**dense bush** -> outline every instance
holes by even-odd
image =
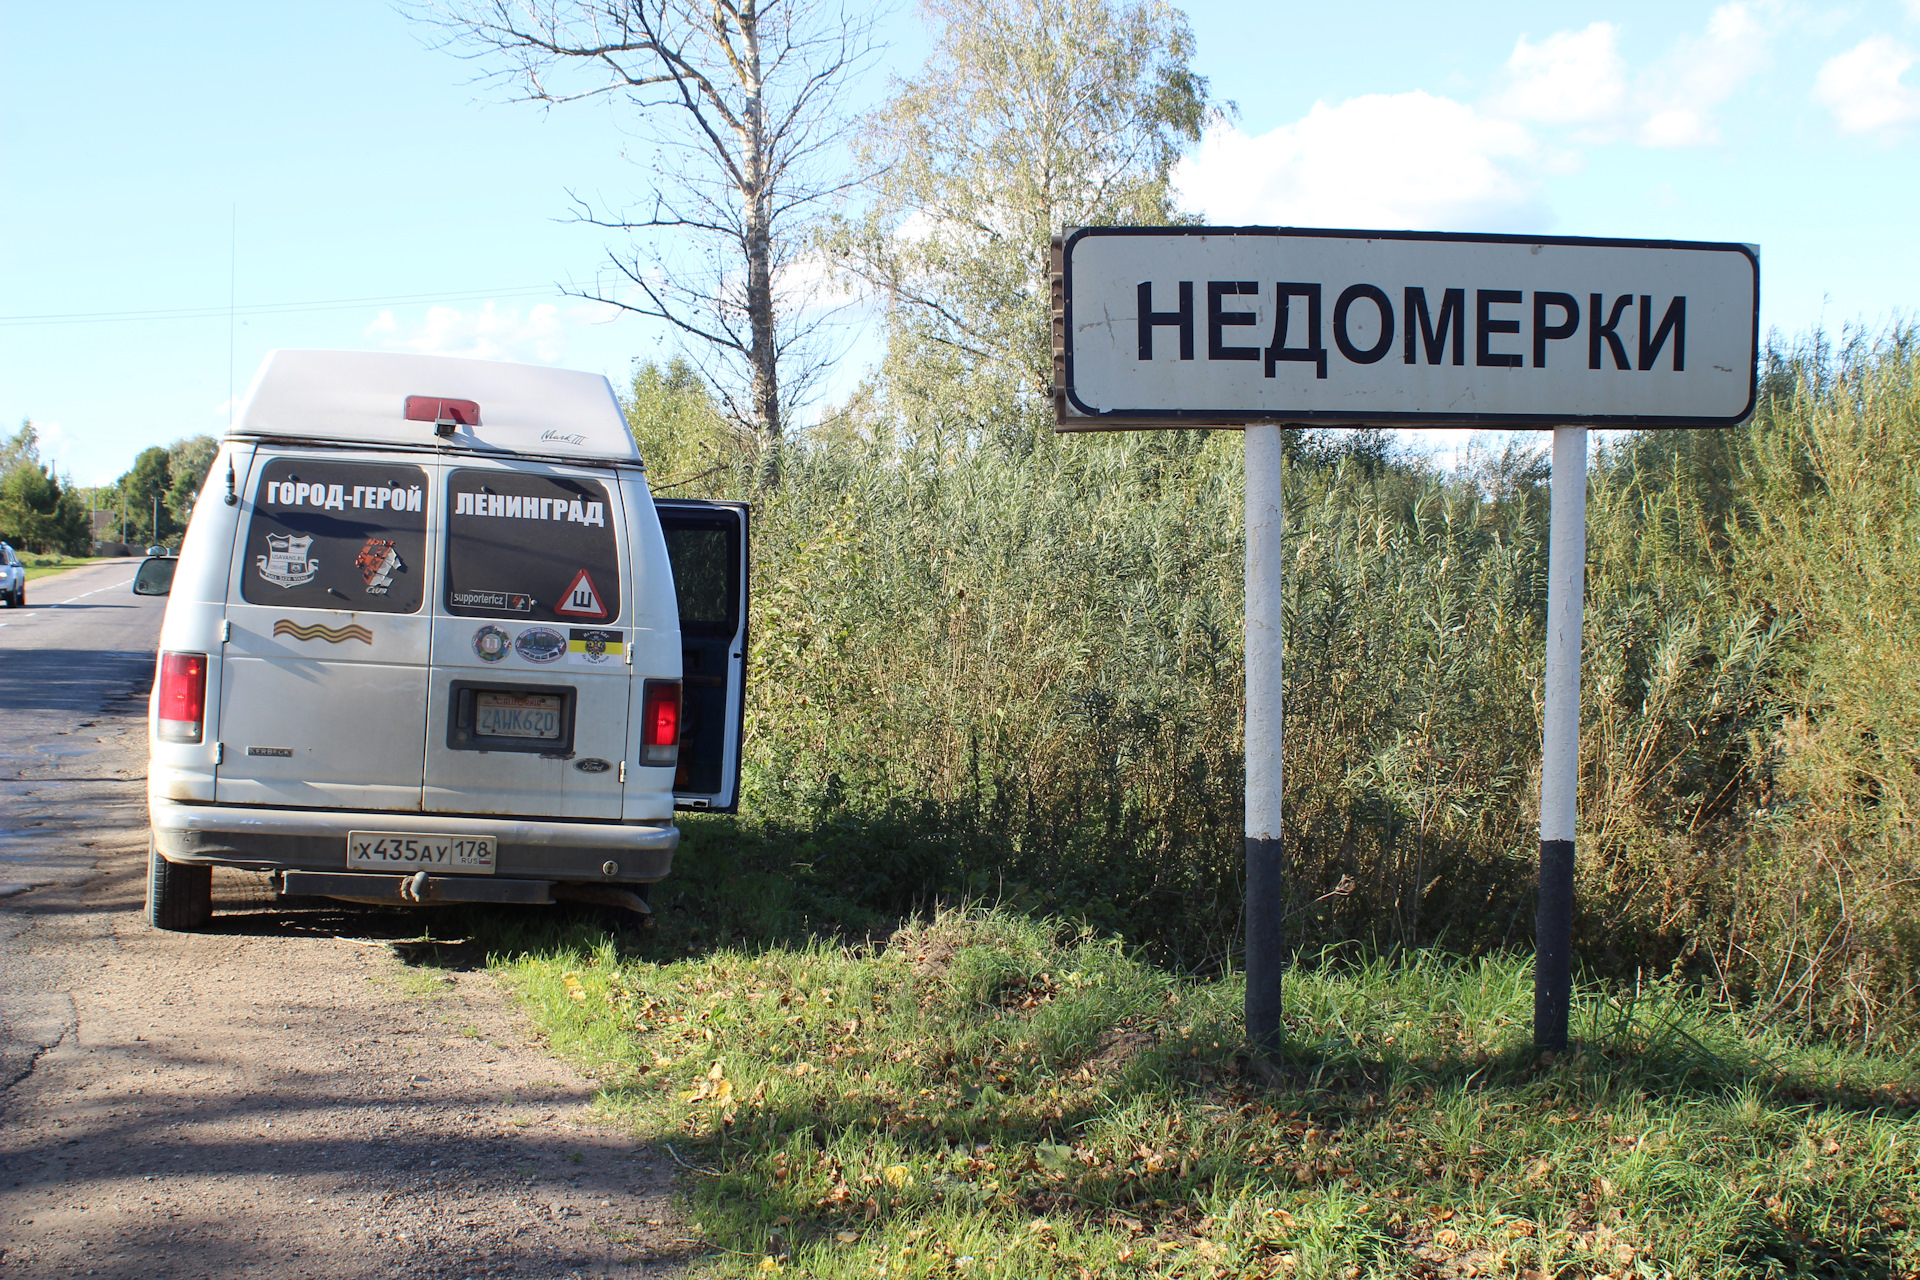
[[[1058,438],[1034,431],[900,433],[858,405],[786,452],[778,488],[763,489],[691,381],[648,369],[636,380],[632,416],[658,485],[747,496],[757,504],[747,802],[764,855],[819,892],[886,912],[971,893],[1082,916],[1190,967],[1231,961],[1240,895],[1242,509],[1239,435],[1201,432]],[[1911,336],[1834,351],[1815,345],[1770,357],[1765,405],[1749,427],[1717,434],[1641,436],[1600,451],[1591,484],[1584,698],[1580,942],[1585,963],[1612,975],[1675,971],[1773,1015],[1864,1037],[1920,1026],[1911,974],[1920,955],[1909,828],[1920,808],[1920,697],[1911,674],[1920,636],[1909,585],[1920,568],[1920,427]],[[1530,943],[1544,610],[1545,472],[1524,439],[1449,474],[1333,437],[1294,439],[1287,485],[1286,822],[1300,941],[1473,950]]]

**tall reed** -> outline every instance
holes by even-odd
[[[1081,915],[1192,967],[1232,962],[1240,901],[1242,490],[1240,437],[1229,431],[1053,438],[1039,432],[906,431],[863,403],[788,450],[777,489],[658,375],[634,397],[635,427],[662,483],[731,491],[757,502],[747,806],[789,854],[783,870],[821,892],[890,912],[970,893]],[[1920,413],[1911,333],[1831,349],[1812,343],[1770,357],[1762,412],[1734,432],[1639,437],[1600,451],[1591,481],[1582,750],[1579,937],[1583,962],[1606,974],[1680,971],[1723,997],[1810,1028],[1869,1037],[1920,1026],[1912,975],[1920,950],[1909,834],[1920,805],[1920,620],[1909,600],[1920,564]],[[1286,501],[1286,821],[1298,940],[1468,950],[1530,944],[1544,610],[1545,470],[1525,443],[1448,473],[1329,437],[1292,449]]]

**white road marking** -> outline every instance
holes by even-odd
[[[134,580],[130,577],[117,583],[107,585],[71,598],[65,601],[56,602],[54,607],[71,603],[105,591],[130,584]]]

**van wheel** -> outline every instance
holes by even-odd
[[[159,854],[156,843],[150,841],[146,910],[149,923],[156,928],[173,931],[193,931],[208,925],[211,915],[211,866],[172,864]]]

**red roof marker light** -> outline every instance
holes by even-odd
[[[404,401],[404,416],[406,420],[433,423],[438,434],[451,435],[455,426],[476,427],[480,422],[480,409],[476,401],[419,395],[409,395]]]

